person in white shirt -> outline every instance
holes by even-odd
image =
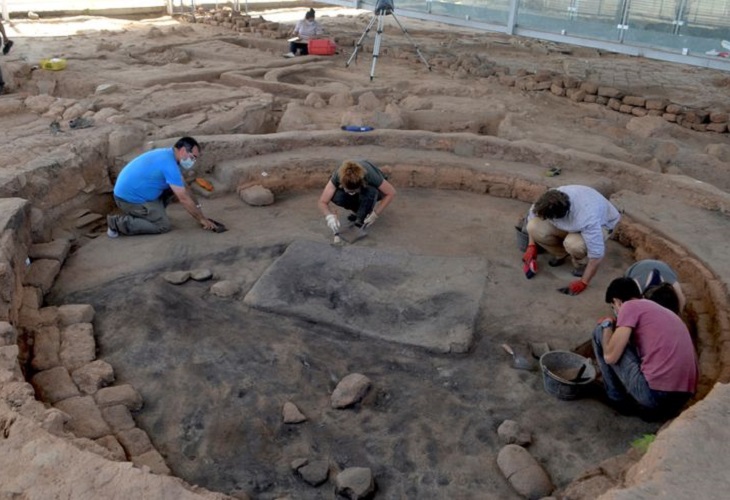
[[[619,222],[620,215],[617,209],[602,195],[592,187],[577,185],[568,185],[549,190],[540,197],[531,208],[528,215],[527,232],[529,236],[528,247],[522,258],[526,265],[536,262],[538,252],[537,246],[544,248],[552,257],[549,262],[550,266],[560,266],[570,257],[574,267],[572,274],[578,278],[560,291],[569,295],[577,295],[585,290],[596,273],[605,253],[605,241]],[[538,269],[534,264],[532,274]]]
[[[308,55],[308,42],[321,36],[324,32],[323,28],[315,19],[315,11],[311,7],[303,20],[299,20],[290,34],[294,38],[290,39],[289,46],[289,52],[283,55],[289,58],[295,57],[298,51],[302,55]]]

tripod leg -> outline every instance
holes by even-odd
[[[381,13],[378,14],[378,22],[373,49],[373,56],[370,77],[371,82],[374,79],[375,69],[379,55],[381,41],[385,14]]]
[[[358,52],[362,47],[363,41],[368,34],[370,30],[376,19],[376,15],[374,14],[366,28],[357,42],[355,48],[353,52],[346,62],[346,66],[347,68],[356,57]]]
[[[391,14],[393,18],[401,29],[404,34],[409,41],[414,47],[417,54],[423,63],[425,64],[429,71],[433,70],[421,52],[418,46],[407,31],[405,27],[401,23],[395,15],[396,14],[392,13]]]

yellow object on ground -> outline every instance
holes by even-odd
[[[41,68],[46,70],[59,71],[65,69],[67,65],[66,59],[60,58],[53,58],[49,59],[41,59],[40,64]]]

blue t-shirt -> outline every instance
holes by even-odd
[[[143,203],[159,199],[163,192],[170,186],[184,187],[184,181],[174,155],[174,151],[172,147],[156,149],[146,152],[134,159],[123,168],[118,177],[114,189],[114,195],[119,198],[130,203]]]

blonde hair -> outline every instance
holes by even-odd
[[[338,174],[341,186],[342,184],[346,190],[355,190],[363,187],[366,170],[357,162],[350,160],[345,160],[338,169]]]

